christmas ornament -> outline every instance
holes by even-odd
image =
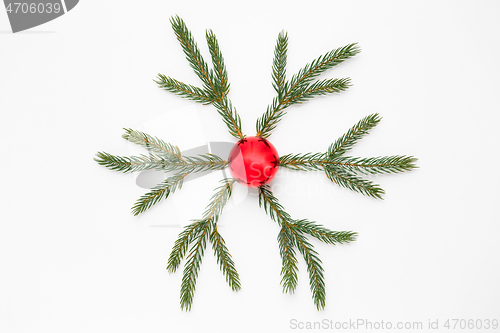
[[[180,294],[181,309],[191,310],[199,269],[207,243],[211,244],[222,272],[233,291],[241,289],[239,276],[232,258],[218,229],[217,222],[236,182],[252,187],[257,187],[259,192],[259,204],[279,226],[278,243],[282,262],[281,281],[283,292],[293,293],[298,283],[296,251],[300,253],[306,262],[314,304],[318,310],[325,308],[326,293],[323,271],[319,257],[308,237],[333,245],[354,241],[357,233],[350,231],[333,231],[312,221],[292,218],[274,195],[269,184],[279,168],[301,171],[323,171],[327,178],[338,185],[374,198],[381,199],[384,192],[380,186],[360,176],[367,175],[404,172],[416,168],[413,156],[393,156],[362,158],[345,155],[357,141],[367,134],[381,119],[378,114],[372,114],[362,119],[328,147],[327,152],[298,154],[289,154],[279,157],[277,151],[268,139],[291,105],[304,102],[316,96],[345,91],[350,85],[350,78],[315,80],[318,75],[360,52],[357,44],[351,44],[331,51],[309,63],[287,81],[286,72],[288,37],[284,31],[278,35],[272,68],[273,86],[277,94],[256,125],[257,134],[253,137],[246,137],[241,130],[241,120],[228,97],[229,87],[227,72],[217,39],[210,29],[205,34],[212,62],[212,69],[205,61],[183,20],[177,16],[171,18],[172,27],[190,65],[201,81],[201,87],[184,83],[159,73],[156,83],[163,89],[200,103],[213,105],[221,116],[229,131],[238,141],[231,151],[227,162],[214,154],[204,154],[196,156],[184,156],[177,147],[145,133],[126,128],[123,138],[145,148],[149,154],[129,157],[117,156],[99,151],[94,159],[100,164],[110,169],[126,173],[147,170],[158,170],[174,173],[139,199],[132,208],[132,213],[136,215],[143,212],[182,187],[183,179],[191,173],[229,168],[233,178],[221,180],[202,217],[185,227],[175,242],[168,260],[167,270],[174,273],[186,256]]]
[[[250,187],[257,187],[262,186],[272,180],[277,172],[279,164],[279,159],[278,154],[275,148],[268,140],[258,137],[248,137],[241,140],[234,146],[229,155],[228,160],[228,164],[231,174],[239,183],[244,184]]]

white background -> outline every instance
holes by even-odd
[[[308,1],[295,4],[288,1],[189,1],[83,1],[61,18],[22,33],[12,34],[5,11],[0,10],[1,213],[0,236],[0,332],[289,332],[293,318],[301,322],[358,320],[404,322],[439,320],[440,332],[446,319],[500,319],[500,237],[498,157],[500,109],[500,2],[490,1]],[[372,178],[386,190],[385,200],[375,200],[337,187],[320,173],[300,173],[281,170],[273,183],[278,198],[293,217],[312,219],[334,230],[356,230],[360,235],[355,243],[335,247],[313,242],[324,263],[328,305],[323,312],[316,311],[310,296],[306,267],[300,257],[299,287],[294,295],[283,295],[280,284],[281,263],[276,239],[278,227],[259,207],[256,195],[237,185],[238,197],[224,213],[222,233],[240,274],[243,290],[231,293],[208,247],[201,269],[192,311],[187,313],[178,308],[182,271],[169,275],[165,268],[170,249],[186,220],[200,217],[221,175],[215,173],[185,184],[184,189],[139,217],[130,215],[130,207],[146,190],[136,186],[134,176],[109,171],[92,161],[97,150],[125,156],[134,150],[121,137],[123,126],[146,130],[186,150],[210,141],[234,141],[213,107],[200,105],[158,89],[152,80],[159,72],[199,86],[170,28],[169,18],[176,13],[184,19],[208,58],[203,31],[211,27],[220,41],[231,83],[231,98],[241,116],[245,134],[254,136],[255,122],[275,95],[270,82],[274,42],[282,28],[289,32],[288,74],[293,74],[308,62],[332,49],[357,41],[363,52],[325,74],[322,78],[351,77],[354,85],[346,93],[318,98],[290,109],[270,138],[280,154],[322,151],[362,117],[378,111],[385,119],[351,151],[353,155],[368,156],[401,154],[418,156],[418,171]]]

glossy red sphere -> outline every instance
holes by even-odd
[[[250,187],[258,187],[267,183],[273,179],[278,170],[279,162],[279,157],[276,149],[268,140],[258,137],[248,137],[239,141],[232,149],[229,155],[228,164],[231,174],[238,182]]]

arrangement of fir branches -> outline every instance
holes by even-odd
[[[381,118],[377,113],[362,119],[328,147],[327,151],[319,153],[291,154],[280,157],[278,166],[297,171],[324,171],[327,178],[338,185],[374,198],[381,199],[384,192],[380,186],[361,176],[373,174],[399,173],[416,168],[416,159],[410,156],[389,156],[365,158],[345,156],[352,146],[378,124]],[[318,310],[325,308],[326,291],[323,270],[320,258],[308,238],[313,238],[331,245],[353,242],[357,234],[351,231],[333,231],[312,221],[292,218],[285,210],[271,190],[268,184],[259,187],[259,204],[278,225],[279,229],[277,240],[282,261],[281,280],[283,292],[292,294],[298,285],[297,251],[302,256],[307,266],[313,301]],[[134,215],[140,214],[182,187],[184,179],[188,174],[210,170],[222,170],[228,166],[228,162],[213,154],[206,154],[195,156],[183,156],[178,147],[142,132],[125,129],[124,139],[144,147],[149,154],[129,157],[118,156],[98,151],[94,161],[110,169],[126,173],[147,170],[160,170],[172,174],[137,200],[131,209]],[[167,268],[169,272],[176,272],[185,257],[180,296],[181,309],[191,310],[198,274],[207,243],[210,243],[222,272],[232,290],[237,292],[241,287],[240,279],[231,256],[217,227],[218,220],[226,203],[230,198],[235,179],[222,179],[200,220],[193,220],[179,235],[169,256]],[[350,86],[350,78],[315,80],[318,75],[360,52],[357,44],[351,44],[331,51],[312,61],[287,80],[286,72],[288,37],[284,31],[278,35],[272,69],[273,86],[277,94],[256,125],[257,137],[269,138],[290,105],[304,102],[317,96],[344,91]],[[201,86],[187,84],[160,73],[155,81],[160,88],[202,104],[213,105],[221,116],[230,134],[238,140],[246,138],[241,129],[241,119],[228,97],[230,86],[224,60],[215,34],[207,29],[206,38],[213,66],[208,65],[182,19],[175,15],[171,20],[172,27],[191,67],[201,81]]]

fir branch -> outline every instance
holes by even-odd
[[[97,152],[96,156],[94,159],[98,164],[106,167],[111,170],[118,171],[125,173],[132,172],[136,172],[146,170],[164,170],[166,165],[167,165],[171,162],[164,159],[154,154],[150,154],[149,156],[144,155],[127,157],[121,156],[117,156],[104,152]]]
[[[242,132],[241,127],[241,119],[237,112],[233,107],[231,101],[226,97],[229,92],[230,84],[229,84],[227,72],[222,54],[220,50],[218,42],[214,33],[209,29],[206,34],[207,42],[215,71],[215,77],[213,85],[214,93],[218,97],[213,103],[228,128],[230,134],[238,139],[242,139],[245,137]]]
[[[192,85],[189,85],[166,76],[162,74],[158,74],[158,80],[154,80],[159,86],[161,88],[183,97],[206,105],[212,103],[213,99],[208,96],[203,89],[196,87]]]
[[[306,263],[310,281],[310,289],[312,293],[314,303],[319,311],[325,308],[326,292],[323,272],[323,268],[321,266],[321,261],[318,256],[318,253],[314,249],[314,248],[302,234],[295,229],[293,225],[289,225],[295,240],[295,244],[302,255]]]
[[[125,129],[126,133],[123,136],[124,139],[139,145],[147,149],[151,153],[148,155],[143,155],[127,157],[117,156],[104,152],[98,152],[94,159],[97,163],[110,169],[126,173],[153,169],[168,172],[175,171],[179,174],[199,172],[212,170],[221,170],[227,167],[227,161],[213,154],[200,154],[197,156],[182,156],[178,147],[165,142],[162,140],[145,133],[129,129]]]
[[[297,260],[295,255],[294,244],[294,240],[289,225],[285,223],[282,226],[279,234],[278,235],[278,242],[280,251],[280,255],[282,259],[281,284],[283,288],[283,292],[292,294],[295,290],[298,284],[298,273]]]
[[[371,181],[361,178],[345,170],[333,166],[329,166],[324,168],[325,172],[327,176],[330,180],[338,185],[346,188],[377,199],[382,199],[382,195],[386,192],[376,184]]]
[[[215,94],[215,88],[213,84],[213,72],[209,70],[207,65],[202,56],[198,47],[184,21],[178,16],[173,16],[170,20],[171,24],[176,36],[182,47],[188,61],[191,67],[203,83],[206,90]],[[216,95],[212,99],[218,99],[221,97]]]
[[[126,133],[121,136],[126,140],[139,145],[145,148],[150,152],[158,155],[166,159],[175,161],[182,160],[181,152],[178,147],[165,142],[162,140],[142,132],[124,128],[125,132]]]
[[[288,91],[292,94],[296,91],[307,85],[316,77],[325,71],[341,63],[345,60],[358,54],[360,50],[356,42],[340,48],[335,49],[316,59],[309,64],[308,64],[292,77],[289,83],[289,87]]]
[[[350,231],[333,231],[329,229],[310,221],[304,220],[297,220],[291,225],[294,229],[301,233],[310,235],[323,242],[334,245],[339,244],[348,243],[355,240],[357,233]]]
[[[172,171],[174,170],[180,173],[192,173],[213,170],[224,170],[227,166],[227,162],[221,158],[215,155],[211,154],[200,154],[197,156],[184,156],[182,162],[176,164],[172,164]]]
[[[295,225],[289,214],[285,212],[278,200],[271,191],[268,185],[259,187],[259,205],[264,207],[267,214],[281,226],[281,232],[284,234],[279,236],[280,252],[282,259],[282,283],[284,292],[293,292],[297,283],[297,269],[296,269],[294,253],[290,251],[290,244],[296,246],[306,262],[310,280],[310,285],[314,302],[318,310],[324,308],[326,295],[325,290],[325,286],[322,267],[317,253],[301,232]]]
[[[145,194],[139,198],[132,208],[132,214],[137,215],[152,207],[154,205],[163,199],[166,199],[169,195],[182,187],[183,181],[187,173],[185,174],[179,174],[168,178],[164,181],[155,187],[151,189],[151,191]]]
[[[393,156],[387,156],[366,158],[346,156],[337,157],[324,163],[336,165],[352,172],[357,172],[363,174],[375,174],[398,173],[412,170],[417,167],[415,163],[417,159],[411,156],[402,156],[397,155]]]
[[[409,156],[402,156],[398,155],[366,158],[346,156],[342,156],[333,158],[327,158],[325,153],[308,153],[304,154],[290,154],[280,157],[280,166],[288,169],[300,171],[312,171],[321,170],[325,167],[332,166],[348,171],[355,172],[362,174],[374,174],[397,173],[411,170],[418,167],[415,164],[416,158]]]
[[[259,206],[263,207],[266,212],[281,228],[278,238],[278,242],[280,250],[280,255],[282,260],[281,281],[284,293],[293,293],[296,288],[298,281],[298,271],[297,262],[294,249],[295,241],[290,225],[291,217],[284,209],[277,199],[273,194],[268,185],[259,186]]]
[[[213,231],[210,236],[210,241],[219,265],[222,272],[226,277],[226,281],[229,285],[233,291],[237,291],[241,289],[241,285],[238,272],[236,270],[235,265],[227,248],[224,240],[220,234],[217,229],[217,226],[214,222]]]
[[[221,100],[228,94],[229,90],[229,85],[226,67],[225,66],[223,57],[219,47],[218,42],[215,35],[211,30],[207,30],[206,34],[206,38],[209,49],[211,56],[215,74],[214,86],[217,96],[220,96],[219,100]]]
[[[246,138],[241,129],[241,121],[240,117],[235,108],[234,109],[230,100],[225,97],[222,101],[218,102],[214,102],[213,104],[216,108],[218,112],[221,116],[228,129],[228,130],[231,135],[239,140]]]
[[[362,119],[345,134],[331,145],[326,153],[322,153],[290,154],[280,157],[280,167],[288,168],[292,170],[309,171],[314,171],[323,169],[330,180],[341,186],[368,196],[381,199],[381,195],[384,194],[384,190],[377,185],[368,180],[357,177],[354,173],[363,174],[374,174],[395,173],[409,171],[417,167],[415,164],[416,159],[411,156],[402,156],[398,155],[366,158],[346,156],[341,156],[351,149],[354,144],[370,131],[370,129],[376,126],[381,119],[378,114],[372,114]]]
[[[234,179],[224,179],[220,181],[221,185],[215,189],[215,192],[211,198],[210,202],[207,206],[203,215],[203,219],[208,219],[212,220],[216,223],[227,201],[230,197],[232,193],[232,187],[236,180]]]
[[[257,120],[256,126],[257,136],[264,138],[268,138],[273,130],[274,130],[281,119],[285,114],[284,109],[291,105],[291,104],[283,102],[283,98],[275,97],[272,102],[267,108],[265,113]]]
[[[171,267],[175,270],[183,256],[190,241],[194,242],[185,265],[181,287],[181,309],[191,310],[198,273],[206,246],[207,238],[211,242],[219,265],[229,284],[233,291],[241,289],[239,276],[223,239],[217,231],[217,221],[224,207],[231,195],[232,189],[235,179],[225,179],[221,181],[222,185],[218,187],[205,211],[201,220],[196,220],[193,227],[185,230],[179,235],[178,244],[174,245],[171,255],[172,261]]]
[[[368,134],[369,130],[376,126],[380,122],[381,118],[378,113],[376,113],[366,117],[362,119],[355,125],[345,134],[334,142],[328,149],[328,158],[335,158],[340,156],[352,148],[353,145],[365,135]]]
[[[332,50],[304,67],[287,82],[285,82],[282,89],[283,93],[278,93],[278,97],[274,99],[271,105],[269,105],[265,113],[257,121],[256,128],[258,137],[268,138],[273,130],[284,115],[286,108],[295,103],[299,103],[315,96],[333,92],[339,92],[348,88],[350,81],[348,78],[344,79],[340,79],[317,81],[310,84],[313,79],[328,69],[361,52],[356,43]],[[277,47],[281,43],[279,39]]]
[[[351,86],[349,78],[343,78],[341,79],[327,79],[315,82],[308,86],[301,89],[297,89],[284,103],[291,104],[300,103],[307,100],[320,95],[324,95],[328,93],[338,93],[345,90]]]
[[[213,63],[215,68],[215,75],[213,70],[209,69],[200,52],[190,32],[187,28],[183,20],[177,16],[173,16],[171,20],[172,27],[184,51],[186,58],[195,72],[204,84],[203,89],[205,94],[216,108],[226,124],[231,135],[238,139],[244,139],[245,135],[241,131],[241,121],[239,116],[226,96],[229,90],[229,84],[227,79],[227,75],[221,52],[214,34],[209,30],[206,36]]]
[[[274,53],[273,68],[272,67],[273,86],[277,93],[279,98],[282,98],[284,94],[284,89],[286,77],[287,52],[288,46],[288,37],[286,32],[282,31],[278,36],[277,42]]]
[[[325,157],[328,154],[322,153],[318,153],[314,154],[308,153],[306,154],[290,154],[280,157],[280,167],[301,171],[311,171],[324,170],[327,177],[333,182],[341,186],[374,198],[382,199],[383,189],[369,181],[356,176],[353,172],[364,174],[373,174],[392,173],[408,171],[417,167],[414,163],[416,159],[406,156],[392,156],[371,158],[339,157],[330,159]]]
[[[187,251],[189,246],[195,238],[199,236],[205,227],[205,221],[201,220],[196,220],[196,221],[186,226],[183,231],[179,234],[178,238],[175,242],[171,252],[168,260],[167,269],[170,273],[174,273],[178,268]]]
[[[294,92],[291,96],[290,92],[286,95],[286,99],[278,97],[274,98],[272,102],[267,108],[263,116],[257,120],[256,128],[257,130],[257,136],[268,138],[283,116],[286,114],[285,109],[294,104],[301,103],[316,96],[323,95],[330,93],[338,92],[346,90],[350,85],[350,78],[345,78],[343,79],[333,79],[317,81],[312,84]]]
[[[128,157],[112,155],[104,152],[98,152],[94,159],[97,163],[106,167],[111,170],[120,171],[125,173],[132,172],[136,172],[146,170],[155,170],[168,172],[175,171],[178,173],[193,173],[207,171],[222,170],[227,167],[227,162],[215,155],[211,154],[201,154],[197,156],[185,156],[180,160],[168,160],[154,154],[134,156]]]
[[[281,226],[288,221],[292,221],[290,215],[285,211],[283,207],[279,202],[270,189],[269,185],[264,185],[259,187],[259,206],[264,208],[265,212],[276,222]]]
[[[180,294],[180,299],[181,309],[190,310],[192,305],[198,274],[204,253],[206,247],[206,243],[211,231],[212,222],[208,219],[194,221],[200,223],[199,234],[195,239],[195,243],[191,248],[187,261],[184,268]]]
[[[327,161],[325,153],[308,153],[304,154],[291,154],[285,155],[280,157],[279,166],[285,168],[292,170],[303,171],[315,171],[323,169],[323,165],[320,161]]]

